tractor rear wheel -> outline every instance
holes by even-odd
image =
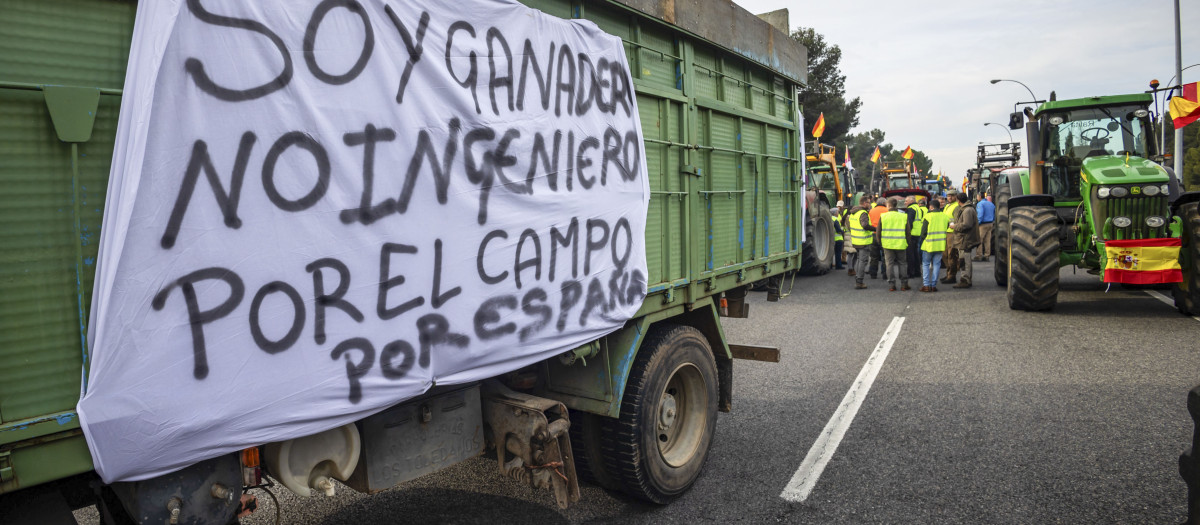
[[[1007,285],[1008,279],[1008,263],[1009,226],[1010,220],[1008,206],[1008,201],[1011,195],[1010,185],[1006,182],[996,184],[994,196],[996,211],[993,232],[993,240],[992,244],[995,258],[994,269],[994,276],[996,284],[1002,287]]]
[[[1010,266],[1008,274],[1007,295],[1010,308],[1029,311],[1047,310],[1055,307],[1059,285],[1059,255],[1060,247],[1058,218],[1053,207],[1043,206],[1030,206],[1011,210],[1009,214],[1010,237],[1008,246]]]
[[[834,262],[834,258],[840,254],[834,254],[835,240],[835,234],[832,215],[829,208],[822,198],[818,198],[814,206],[811,227],[801,248],[801,265],[799,271],[801,275],[822,275],[828,273]]]
[[[1180,213],[1183,223],[1181,258],[1181,265],[1183,269],[1183,282],[1172,285],[1172,293],[1177,310],[1184,315],[1200,315],[1200,203],[1193,202],[1182,206]]]

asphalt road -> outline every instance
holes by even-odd
[[[334,498],[299,498],[282,488],[282,523],[372,524],[395,523],[697,523],[1177,523],[1185,517],[1186,489],[1177,472],[1177,455],[1191,443],[1191,423],[1185,408],[1186,391],[1200,382],[1200,321],[1181,315],[1143,290],[1105,289],[1094,277],[1064,269],[1058,307],[1048,314],[1010,311],[1002,289],[993,285],[990,263],[976,263],[976,287],[964,291],[942,285],[939,293],[888,292],[884,282],[867,280],[868,290],[855,290],[844,272],[796,280],[791,296],[770,304],[762,293],[751,294],[751,318],[724,320],[730,342],[780,347],[784,356],[779,364],[739,361],[734,364],[734,412],[719,415],[714,443],[705,471],[692,490],[667,507],[650,505],[585,484],[580,502],[564,512],[556,508],[550,493],[532,490],[500,477],[491,460],[477,459],[370,497],[341,486]],[[902,328],[866,397],[807,500],[795,504],[779,497],[896,316],[904,318]],[[275,506],[262,497],[262,509],[244,523],[273,523]]]

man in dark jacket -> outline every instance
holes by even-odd
[[[972,284],[972,262],[971,251],[980,244],[979,230],[976,210],[974,206],[968,205],[968,194],[959,192],[957,196],[959,206],[954,211],[953,220],[950,225],[955,234],[953,240],[960,255],[959,259],[963,268],[959,275],[959,281],[952,288],[969,288]]]

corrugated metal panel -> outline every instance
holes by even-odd
[[[0,80],[32,83],[98,87],[120,89],[123,84],[125,67],[131,40],[135,3],[123,1],[67,0],[3,0],[0,4]]]
[[[58,140],[42,92],[0,88],[0,188],[0,219],[5,227],[0,228],[0,423],[72,410],[79,396],[84,351],[79,312],[88,310],[96,250],[119,105],[119,97],[101,96],[91,140],[78,146],[78,191],[73,180],[72,146]],[[122,86],[136,4],[126,2],[6,0],[0,3],[0,81],[33,84],[55,84],[118,89]],[[82,251],[83,268],[77,268],[77,251]],[[74,227],[78,208],[80,232]]]

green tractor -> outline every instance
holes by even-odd
[[[1150,93],[1060,100],[1052,98],[1037,109],[1011,115],[1011,128],[1026,127],[1029,168],[1004,170],[991,176],[997,213],[995,235],[998,249],[996,283],[1007,288],[1009,307],[1020,310],[1047,310],[1055,307],[1059,286],[1059,267],[1070,265],[1080,267],[1108,282],[1131,286],[1172,284],[1176,308],[1186,315],[1200,314],[1200,192],[1182,193],[1176,174],[1160,165],[1149,108],[1153,101]]]

